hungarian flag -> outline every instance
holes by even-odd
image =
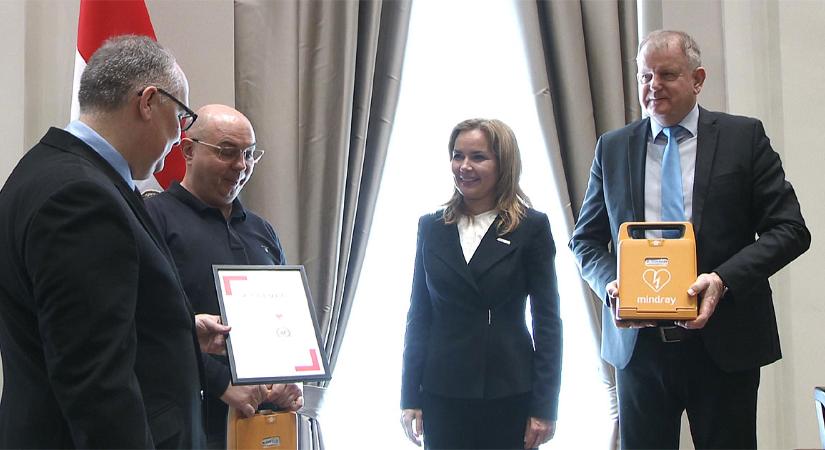
[[[82,72],[94,52],[108,39],[115,36],[126,34],[144,35],[156,40],[152,23],[144,0],[80,0],[80,7],[72,99],[71,116],[73,120],[79,118],[79,108],[77,97]],[[163,190],[174,180],[181,181],[185,171],[185,163],[178,147],[174,147],[165,160],[164,169],[153,177],[137,184],[141,190]]]

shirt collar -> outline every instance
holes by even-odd
[[[468,215],[461,215],[458,220],[458,226],[463,228],[476,227],[487,229],[495,220],[498,216],[498,209],[493,209],[479,214],[467,216]]]
[[[170,194],[199,213],[204,213],[213,211],[223,218],[222,212],[217,208],[212,207],[206,204],[196,197],[178,182],[174,181],[167,190]],[[233,202],[230,220],[246,220],[246,213],[244,207],[237,197]]]
[[[690,132],[692,137],[697,136],[698,128],[699,111],[697,102],[692,109],[678,124]],[[651,136],[654,141],[664,127],[652,117],[651,118],[650,122]]]
[[[107,141],[93,129],[79,120],[74,120],[67,125],[64,130],[68,132],[84,142],[103,158],[126,182],[132,190],[136,187],[132,178],[128,163],[124,157]]]
[[[476,220],[491,221],[495,219],[498,215],[498,211],[497,209],[493,209],[473,216],[473,219]]]

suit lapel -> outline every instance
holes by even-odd
[[[701,226],[703,209],[707,194],[712,167],[717,146],[718,128],[715,123],[715,116],[710,112],[700,107],[697,135],[697,150],[695,166],[693,192],[692,218],[691,219],[696,233],[698,236]]]
[[[175,266],[171,254],[164,240],[154,225],[146,210],[142,200],[137,192],[131,190],[125,182],[115,183],[118,189],[136,216],[155,243],[162,251],[174,268]]]
[[[464,279],[474,290],[479,291],[475,280],[471,274],[466,261],[464,260],[463,251],[460,244],[458,230],[456,224],[444,224],[443,219],[439,219],[432,227],[432,233],[431,237],[432,243],[429,247],[430,251]]]
[[[514,250],[516,244],[511,240],[512,236],[510,234],[499,237],[497,231],[498,217],[495,222],[491,225],[485,234],[468,265],[473,278],[477,280],[488,270],[499,261]]]
[[[631,190],[630,194],[633,208],[633,218],[637,221],[643,221],[645,208],[644,192],[645,163],[647,147],[647,135],[650,128],[648,117],[640,122],[633,132],[628,138],[627,155],[630,185]]]

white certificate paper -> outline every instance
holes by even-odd
[[[326,380],[330,378],[327,359],[323,349],[303,266],[260,266],[214,265],[213,270],[223,323],[232,327],[227,340],[227,349],[233,384],[255,384]]]

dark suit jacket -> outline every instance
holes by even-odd
[[[559,301],[554,264],[555,248],[546,214],[530,209],[515,231],[498,239],[495,224],[485,235],[469,264],[465,262],[456,225],[445,225],[441,212],[423,216],[419,221],[417,249],[410,307],[407,320],[402,379],[402,408],[421,408],[421,390],[451,398],[490,399],[531,392],[529,411],[531,416],[555,420],[560,383],[562,344],[562,326],[559,314]],[[525,321],[525,302],[529,294],[534,338],[530,337]]]
[[[717,272],[729,290],[700,334],[710,356],[719,367],[727,371],[751,369],[776,361],[781,355],[771,291],[768,278],[806,250],[810,244],[810,234],[805,225],[795,191],[787,181],[778,155],[771,147],[761,122],[755,119],[699,109],[692,217],[697,243],[698,273]],[[582,275],[603,302],[602,357],[617,368],[624,368],[631,358],[638,334],[637,330],[615,328],[607,303],[605,285],[616,278],[616,249],[618,228],[622,222],[644,220],[644,175],[649,119],[644,119],[603,135],[598,141],[586,195],[570,244],[579,264]]]
[[[139,198],[124,181],[95,151],[67,132],[53,128],[19,162],[0,193],[0,350],[3,358],[4,383],[0,411],[0,447],[79,448],[149,448],[155,446],[189,448],[203,445],[199,376],[199,353],[192,314],[165,245],[157,236]]]

